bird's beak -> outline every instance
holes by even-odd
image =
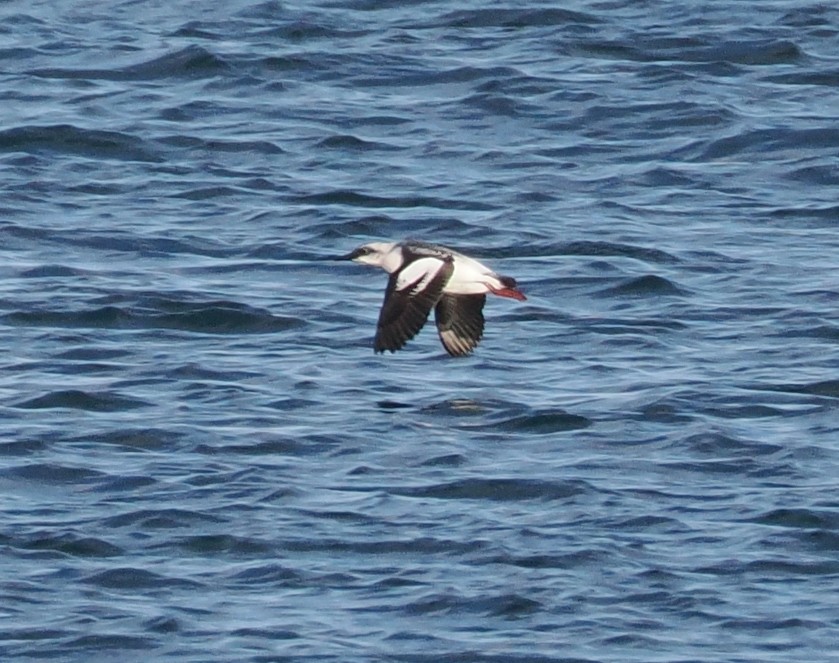
[[[356,249],[351,252],[347,254],[336,256],[331,259],[338,260],[351,261],[360,256],[361,254],[360,249]]]

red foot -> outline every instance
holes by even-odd
[[[493,289],[495,288],[490,287],[491,292],[496,295],[503,297],[511,298],[520,301],[524,301],[527,299],[525,295],[517,289],[509,288]]]

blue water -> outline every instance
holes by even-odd
[[[6,1],[0,13],[0,659],[19,661],[228,663],[232,661],[837,662],[839,637],[839,10],[830,2],[549,3],[356,1],[79,3]],[[377,270],[320,260],[369,240],[408,237],[453,245],[519,281],[529,301],[488,300],[486,336],[473,357],[447,357],[430,326],[397,355],[374,356],[371,342],[387,275]]]

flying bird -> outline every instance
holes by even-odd
[[[359,263],[380,267],[390,274],[378,322],[374,345],[375,353],[399,350],[421,330],[433,307],[439,337],[446,351],[453,356],[463,356],[471,353],[478,344],[484,332],[483,309],[487,293],[523,301],[527,298],[517,287],[515,279],[497,274],[480,262],[446,247],[411,240],[400,242],[374,242],[363,245],[341,258]]]

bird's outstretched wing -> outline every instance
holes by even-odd
[[[406,342],[414,337],[424,325],[431,310],[441,297],[442,293],[454,270],[452,258],[425,257],[410,263],[390,276],[378,322],[376,336],[374,342],[374,350],[378,353],[386,351],[394,352],[404,346]]]
[[[465,295],[450,295],[446,294],[441,296],[435,308],[435,320],[441,342],[448,353],[453,356],[469,355],[478,344],[482,336],[484,328],[484,317],[482,312],[486,299],[485,294]]]

